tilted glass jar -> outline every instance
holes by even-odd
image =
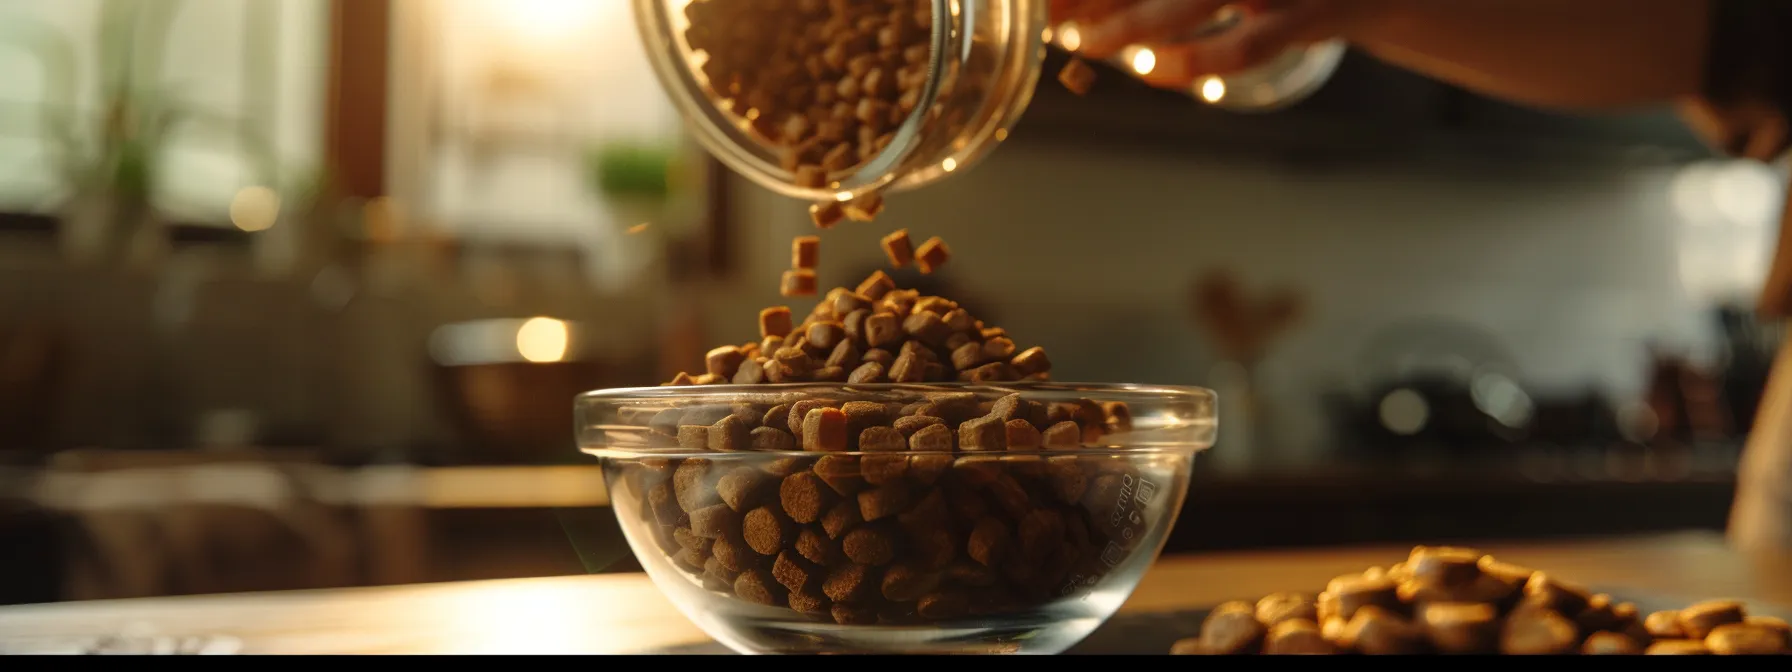
[[[812,202],[850,201],[872,193],[894,193],[921,187],[972,167],[1004,140],[1030,103],[1041,74],[1047,43],[1073,48],[1064,39],[1074,31],[1049,25],[1046,0],[906,0],[917,8],[916,46],[926,45],[927,57],[908,66],[917,84],[906,113],[898,112],[880,138],[851,165],[836,165],[823,180],[803,183],[791,147],[777,139],[780,120],[765,118],[738,84],[711,81],[705,37],[719,28],[737,35],[754,29],[735,24],[695,31],[692,16],[717,7],[793,14],[833,5],[841,0],[634,0],[635,19],[651,63],[673,102],[700,143],[733,171],[776,193]],[[1274,110],[1310,95],[1329,77],[1343,51],[1342,45],[1321,45],[1292,53],[1258,72],[1217,80],[1205,80],[1189,93],[1211,104],[1235,110]],[[1126,51],[1121,66],[1138,73],[1140,50]],[[857,7],[897,5],[890,0],[843,0]],[[1220,17],[1209,30],[1224,30],[1227,17]],[[819,102],[808,99],[797,103],[814,109]],[[1217,85],[1232,93],[1215,96]]]

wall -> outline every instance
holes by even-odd
[[[1335,386],[1357,384],[1371,340],[1390,327],[1415,320],[1448,319],[1489,333],[1509,355],[1522,381],[1545,393],[1575,392],[1589,385],[1620,399],[1633,398],[1645,382],[1648,340],[1709,352],[1704,299],[1685,290],[1676,253],[1688,218],[1671,204],[1675,175],[1669,172],[1474,165],[1417,165],[1401,169],[1304,171],[1297,167],[1104,154],[1029,143],[1020,135],[974,170],[922,191],[894,196],[885,215],[874,225],[849,223],[824,235],[821,268],[824,286],[854,283],[879,261],[878,237],[903,226],[918,240],[943,235],[957,255],[945,277],[1000,314],[995,318],[1021,339],[1052,350],[1058,379],[1211,385],[1214,355],[1189,315],[1189,287],[1197,271],[1229,267],[1255,288],[1284,282],[1309,296],[1309,318],[1266,363],[1264,390],[1276,398],[1290,424],[1282,440],[1301,447],[1321,439],[1319,396]],[[803,206],[743,182],[739,185],[745,286],[721,292],[713,302],[714,342],[745,341],[758,307],[779,302],[774,281],[788,258],[789,237],[811,231]],[[1759,222],[1739,247],[1755,257],[1763,247]]]

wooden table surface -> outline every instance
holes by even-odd
[[[632,653],[710,641],[656,590],[645,575],[605,575],[359,589],[149,599],[0,608],[0,641],[103,635],[138,626],[169,636],[229,635],[242,639],[244,654],[491,654]],[[1792,605],[1792,553],[1735,553],[1718,536],[1704,532],[1649,537],[1523,544],[1484,544],[1479,547],[1497,556],[1587,584],[1685,600],[1727,597],[1768,605]],[[1210,554],[1160,559],[1123,609],[1132,612],[1189,609],[1286,590],[1318,590],[1333,576],[1403,559],[1407,547]]]

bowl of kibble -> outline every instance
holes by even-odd
[[[758,341],[709,351],[700,375],[683,374],[659,387],[588,392],[576,400],[579,447],[602,462],[613,508],[633,552],[656,584],[685,615],[722,644],[742,653],[1059,653],[1084,638],[1119,608],[1158,555],[1184,501],[1193,457],[1214,443],[1216,397],[1196,388],[1055,383],[1042,348],[1019,349],[1001,328],[981,323],[950,300],[898,289],[880,272],[855,289],[834,289],[798,324],[787,306],[761,312]]]

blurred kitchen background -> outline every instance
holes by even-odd
[[[804,207],[726,174],[687,139],[643,57],[625,1],[568,0],[10,0],[0,5],[0,550],[0,603],[635,571],[607,509],[600,473],[572,447],[570,397],[583,389],[654,384],[698,363],[708,345],[748,339],[758,309],[773,304],[791,236],[811,230]],[[1667,113],[1572,119],[1501,105],[1353,56],[1327,90],[1285,113],[1240,117],[1137,85],[1112,70],[1085,100],[1045,80],[1027,117],[990,161],[936,187],[895,197],[876,225],[845,225],[824,236],[823,283],[850,284],[881,265],[877,238],[898,227],[950,241],[956,262],[928,282],[1054,355],[1057,380],[1206,385],[1222,393],[1221,443],[1204,457],[1170,550],[1543,537],[1724,527],[1739,449],[1781,332],[1748,312],[1771,248],[1786,177],[1778,168],[1715,160]]]

